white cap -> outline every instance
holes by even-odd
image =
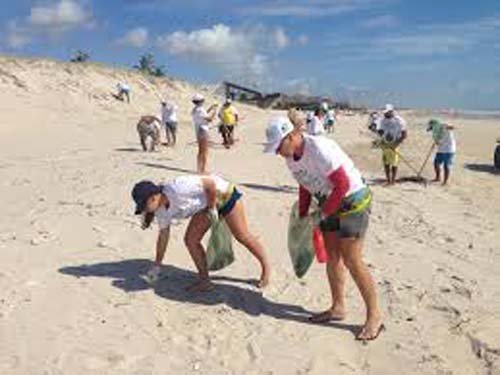
[[[394,111],[394,106],[391,104],[387,104],[386,103],[385,108],[383,112],[384,114],[388,112]]]
[[[225,103],[227,104],[231,104],[232,103],[232,99],[228,97],[228,98],[225,99]]]
[[[323,102],[321,105],[321,109],[325,111],[328,111],[329,107],[328,103],[327,102]]]
[[[201,102],[205,100],[205,99],[203,95],[199,93],[197,93],[193,96],[192,101],[195,102]]]
[[[279,117],[271,120],[268,125],[266,131],[266,141],[264,151],[266,153],[276,153],[284,138],[291,133],[294,129],[292,124],[287,117]]]

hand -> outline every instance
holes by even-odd
[[[161,266],[157,264],[156,264],[152,266],[147,273],[146,276],[147,281],[151,284],[153,284],[159,280],[161,272]]]
[[[207,216],[211,225],[212,225],[219,221],[219,216],[218,211],[215,207],[213,208],[209,208],[207,212]]]
[[[322,212],[318,211],[316,211],[311,215],[313,222],[313,223],[315,227],[319,227],[322,221],[324,220]]]

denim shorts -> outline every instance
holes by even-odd
[[[435,165],[439,165],[439,166],[443,164],[447,167],[449,167],[453,164],[454,154],[455,153],[441,153],[437,152],[435,156],[434,163]]]

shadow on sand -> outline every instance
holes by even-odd
[[[267,299],[252,285],[255,281],[228,277],[211,277],[216,285],[215,291],[205,293],[188,293],[184,289],[196,280],[197,276],[194,272],[170,265],[164,266],[163,273],[164,277],[152,287],[145,281],[144,277],[151,264],[150,260],[142,259],[132,259],[120,261],[64,267],[58,270],[63,274],[78,277],[102,277],[112,279],[111,284],[125,292],[139,292],[153,288],[156,295],[169,300],[191,304],[198,304],[212,306],[223,304],[235,310],[243,312],[251,316],[265,315],[279,319],[311,324],[307,319],[312,313],[299,306],[274,302]],[[360,326],[334,322],[330,322],[323,325],[349,331],[354,334],[359,333]]]
[[[241,183],[237,185],[250,189],[263,191],[280,193],[295,194],[298,192],[298,189],[295,187],[287,185],[282,185],[274,186],[266,185],[251,183]]]
[[[492,164],[473,163],[469,163],[464,165],[465,168],[472,171],[478,172],[489,173],[495,175],[500,175],[500,169],[496,169]]]
[[[170,166],[162,164],[145,162],[138,162],[135,164],[139,165],[158,169],[165,169],[165,170],[177,172],[189,174],[196,174],[197,172],[193,170],[190,170],[182,168]]]

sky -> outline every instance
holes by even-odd
[[[389,102],[398,106],[428,108],[448,108],[486,110],[500,109],[500,0],[271,0],[15,0],[0,0],[0,53],[24,56],[39,56],[67,60],[76,49],[89,50],[92,60],[120,66],[132,67],[143,53],[153,53],[158,65],[163,65],[168,75],[200,83],[215,83],[226,80],[256,87],[266,92],[281,91],[330,96],[372,106],[380,106]]]

